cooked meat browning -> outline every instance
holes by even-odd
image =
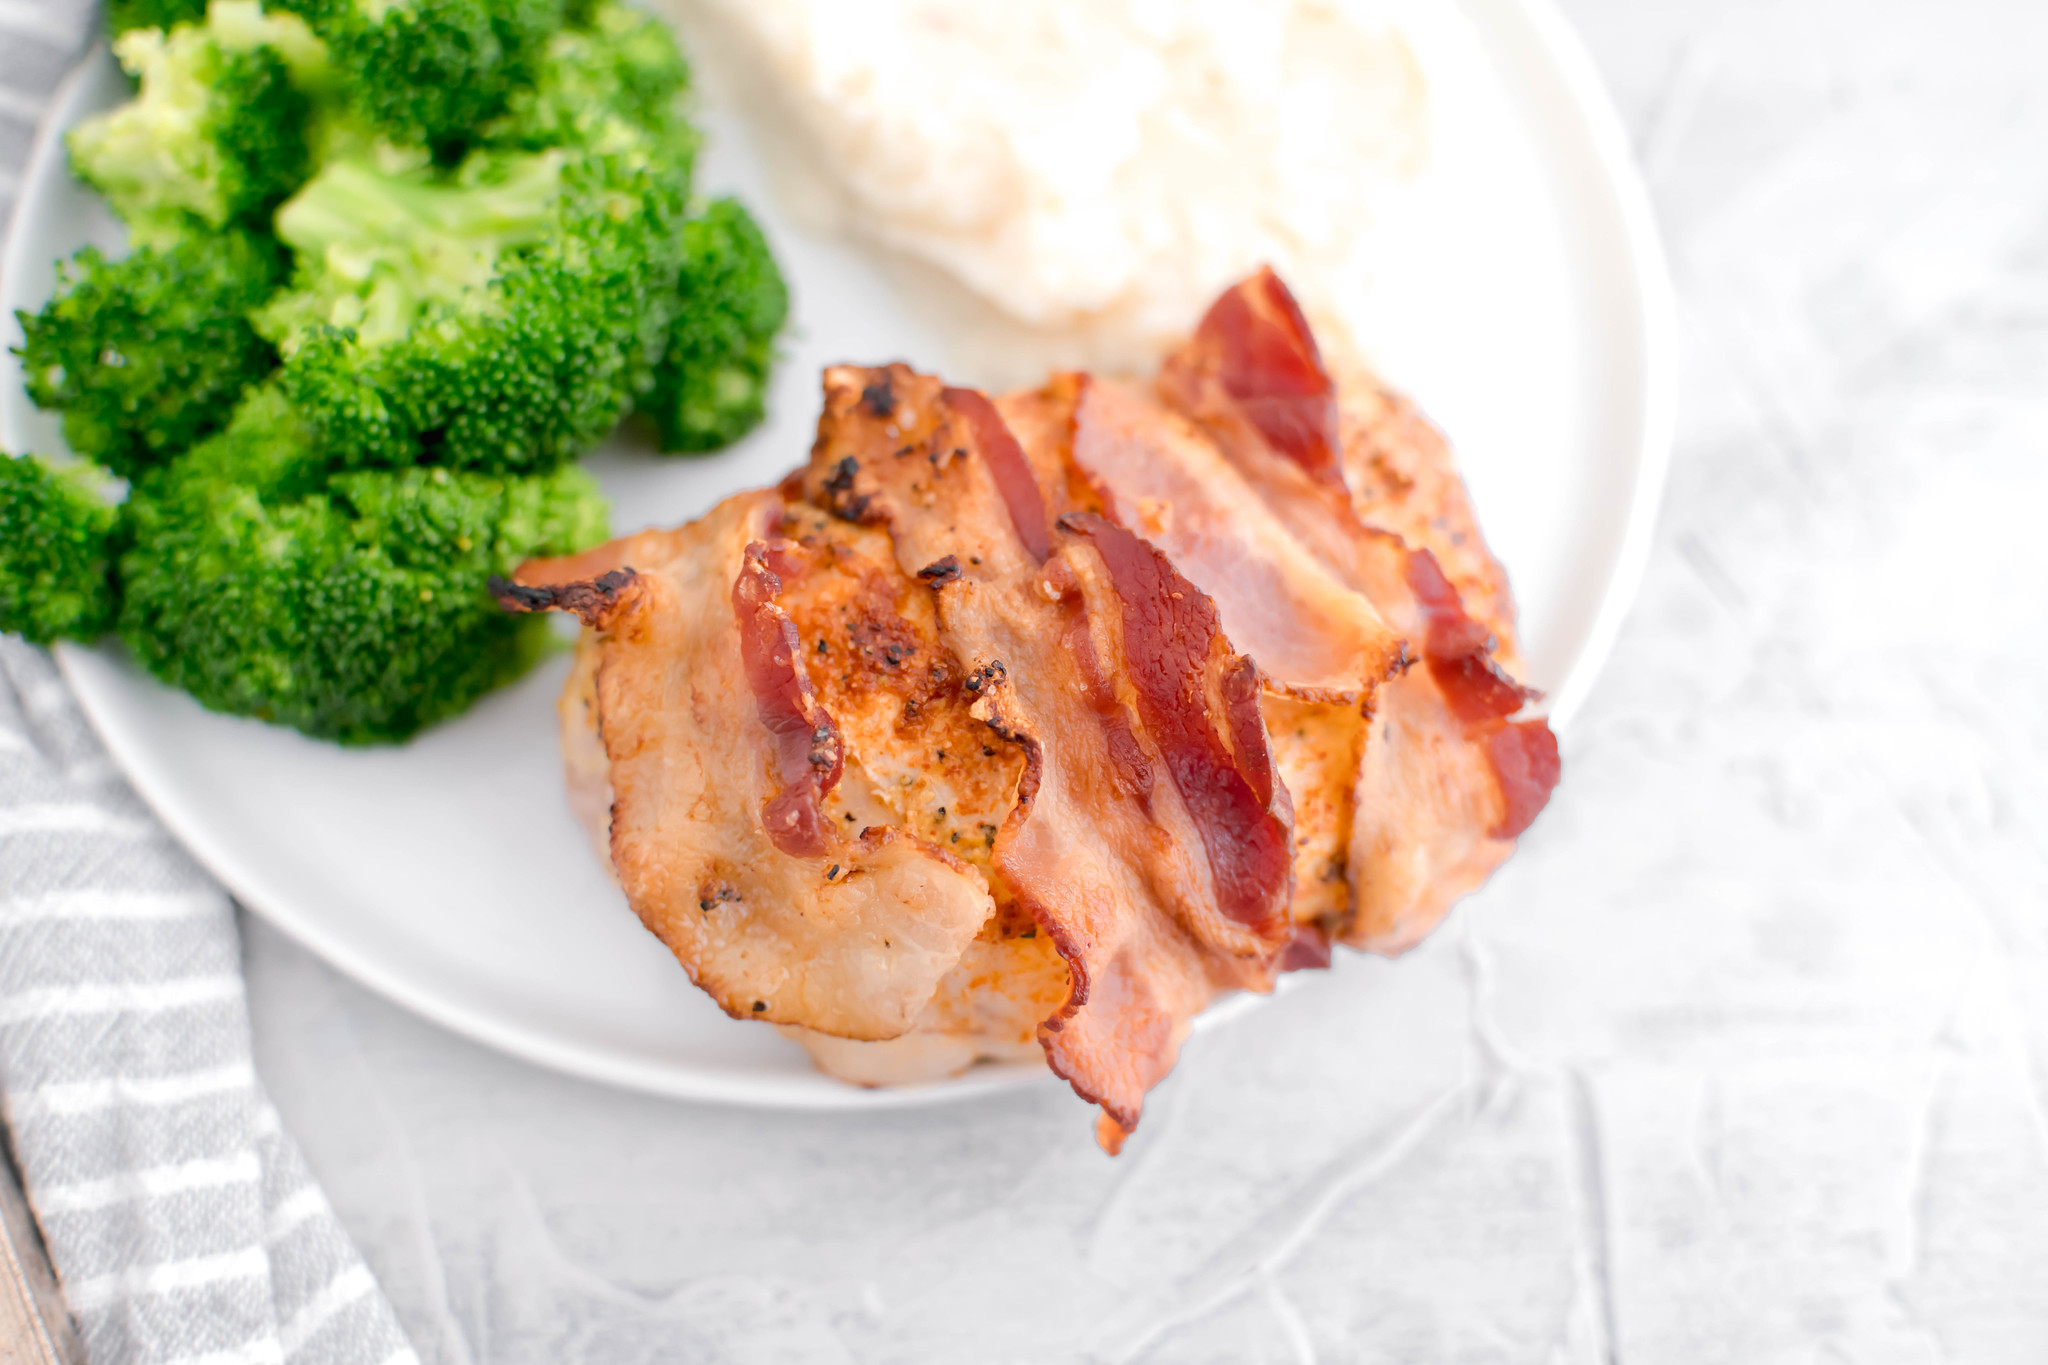
[[[1535,694],[1511,680],[1503,665],[1513,661],[1512,606],[1503,571],[1487,552],[1446,446],[1406,404],[1366,378],[1347,396],[1329,376],[1301,312],[1276,276],[1264,271],[1225,294],[1159,375],[1158,392],[1165,403],[1197,422],[1300,544],[1370,603],[1407,646],[1404,661],[1369,708],[1350,846],[1352,913],[1338,936],[1356,946],[1394,953],[1413,945],[1498,865],[1547,799],[1559,772],[1555,740],[1544,722],[1510,720]]]
[[[728,1014],[819,1028],[848,1038],[887,1039],[905,1033],[991,913],[985,876],[917,828],[868,820],[874,784],[859,773],[846,781],[845,744],[790,646],[793,624],[777,602],[784,578],[843,573],[779,536],[783,507],[772,492],[735,496],[689,527],[634,537],[615,548],[627,585],[584,615],[594,635],[596,714],[612,795],[608,853],[630,904]],[[586,565],[525,565],[520,582],[539,588],[553,572]],[[574,723],[588,710],[571,704],[564,710]]]
[[[864,1085],[931,1079],[985,1059],[1041,1053],[1101,1113],[1099,1139],[1116,1151],[1201,1010],[1221,991],[1269,989],[1280,971],[1325,964],[1333,940],[1390,952],[1412,944],[1506,855],[1557,779],[1556,747],[1542,721],[1516,718],[1532,694],[1512,680],[1512,604],[1442,442],[1405,402],[1366,378],[1335,384],[1285,287],[1265,272],[1224,295],[1151,389],[1069,374],[998,401],[901,367],[829,369],[811,462],[774,491],[738,496],[681,530],[635,536],[571,561],[532,563],[500,591],[508,608],[576,610],[587,625],[561,711],[572,804],[601,841],[635,910],[729,1013],[778,1022],[829,1072]]]
[[[1221,987],[1270,985],[1273,950],[1287,938],[1284,816],[1273,809],[1285,789],[1240,776],[1265,762],[1264,734],[1240,735],[1229,724],[1231,677],[1246,669],[1216,628],[1213,608],[1144,543],[1042,480],[988,399],[898,367],[827,371],[824,415],[810,468],[785,488],[837,516],[886,529],[904,574],[949,561],[958,569],[930,587],[945,643],[976,694],[973,713],[995,739],[1025,754],[1025,775],[992,847],[995,884],[1049,936],[1068,966],[1068,998],[1040,1027],[1050,1064],[1104,1110],[1117,1135],[1135,1125],[1144,1094],[1170,1067],[1190,1020]],[[1245,873],[1235,851],[1263,841],[1269,865]]]

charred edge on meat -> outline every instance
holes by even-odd
[[[870,494],[856,494],[855,485],[860,469],[859,461],[850,455],[841,459],[821,485],[830,511],[842,520],[858,523],[864,520],[872,499]]]
[[[948,555],[919,570],[916,576],[934,589],[957,580],[962,576],[962,567],[957,555]]]
[[[557,610],[574,613],[591,627],[602,628],[639,575],[631,568],[610,570],[596,579],[530,587],[494,574],[488,579],[488,590],[501,607],[510,612],[523,613]]]
[[[897,400],[890,377],[885,372],[883,377],[865,386],[862,391],[861,402],[869,414],[878,419],[887,419],[893,414],[897,406]]]

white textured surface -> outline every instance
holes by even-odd
[[[1607,675],[1568,736],[1565,786],[1514,862],[1436,938],[1402,962],[1356,961],[1193,1047],[1121,1161],[1099,1156],[1077,1103],[1050,1087],[928,1112],[818,1117],[682,1106],[568,1082],[465,1044],[355,988],[257,922],[247,926],[259,1059],[271,1091],[430,1362],[910,1361],[2041,1362],[2048,1340],[2048,534],[2048,6],[1889,0],[1572,0],[1568,7],[1623,104],[1666,223],[1686,331],[1680,443],[1651,576]]]

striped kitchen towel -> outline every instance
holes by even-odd
[[[269,1104],[254,1073],[237,932],[229,900],[167,835],[115,772],[47,654],[13,637],[0,637],[0,1081],[13,1148],[29,1199],[92,1363],[417,1365],[387,1303]]]

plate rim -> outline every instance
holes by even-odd
[[[1635,299],[1634,322],[1641,332],[1642,408],[1636,424],[1636,478],[1619,547],[1585,643],[1548,711],[1554,729],[1562,734],[1587,699],[1613,651],[1647,572],[1676,436],[1678,339],[1676,299],[1666,251],[1651,199],[1621,114],[1591,55],[1556,0],[1507,0],[1507,8],[1517,11],[1560,78],[1603,174],[1601,179],[1623,231]]]
[[[100,648],[61,642],[51,652],[90,723],[132,786],[171,833],[237,902],[367,989],[471,1041],[568,1076],[669,1099],[810,1112],[891,1110],[954,1102],[1058,1081],[1048,1069],[1028,1064],[985,1065],[937,1082],[886,1088],[861,1088],[820,1076],[723,1074],[692,1063],[651,1061],[522,1024],[516,1017],[441,994],[288,909],[290,895],[270,896],[242,860],[188,813],[117,717],[92,704],[93,685],[81,672],[105,660]],[[1551,723],[1562,732],[1580,708],[1611,654],[1646,573],[1675,433],[1676,379],[1675,304],[1661,236],[1619,112],[1577,34],[1553,0],[1492,0],[1492,17],[1520,18],[1523,34],[1562,88],[1622,236],[1632,324],[1641,338],[1639,410],[1632,433],[1634,483],[1619,544],[1584,642],[1550,708]],[[109,55],[103,40],[95,44],[54,89],[20,182],[24,191],[46,177],[82,88]],[[10,222],[0,265],[10,278],[22,263],[28,195],[24,193]],[[1259,1002],[1244,996],[1211,1008],[1197,1022],[1204,1027]]]

